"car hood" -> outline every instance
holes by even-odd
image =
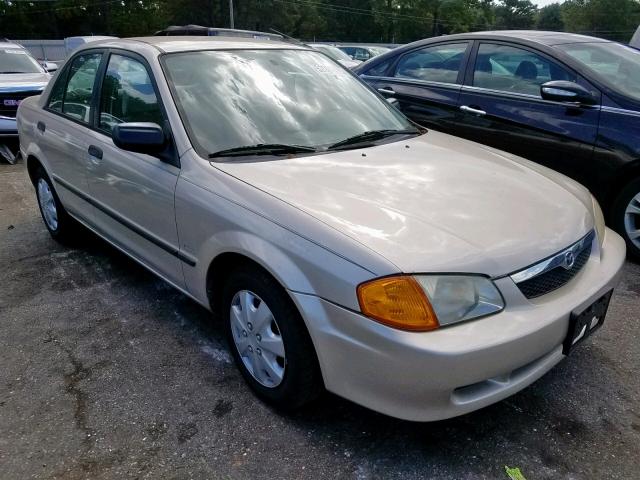
[[[28,74],[0,74],[0,92],[40,91],[44,89],[51,77],[49,73],[30,73]]]
[[[526,267],[572,244],[593,228],[591,198],[587,190],[561,175],[522,159],[467,141],[437,132],[431,132],[408,140],[335,153],[269,161],[216,163],[212,165],[307,213],[381,255],[403,272],[464,272],[500,276]],[[286,219],[278,218],[278,222],[286,224]]]

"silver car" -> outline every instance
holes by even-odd
[[[50,75],[44,67],[34,59],[28,51],[20,45],[9,41],[0,41],[0,157],[14,164],[18,150],[18,134],[16,124],[16,112],[21,101],[30,96],[40,94],[50,79]]]
[[[53,238],[71,240],[82,224],[222,318],[233,356],[248,385],[263,399],[282,408],[296,408],[313,400],[324,388],[372,409],[404,419],[425,421],[452,417],[489,405],[522,389],[544,374],[601,326],[625,255],[625,242],[605,226],[600,208],[588,191],[570,179],[522,159],[444,134],[418,129],[384,99],[335,62],[308,47],[288,43],[225,38],[155,37],[109,41],[84,47],[71,57],[40,97],[24,100],[17,113],[21,147],[45,223]]]

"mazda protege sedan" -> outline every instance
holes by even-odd
[[[233,357],[249,386],[263,399],[282,408],[296,408],[314,399],[323,388],[387,415],[418,421],[442,419],[475,410],[513,394],[543,375],[601,326],[625,255],[625,241],[605,226],[599,206],[587,190],[566,177],[526,160],[439,132],[421,130],[353,74],[323,54],[308,47],[281,42],[219,37],[157,37],[106,41],[77,50],[40,97],[29,98],[20,105],[18,118],[21,146],[46,227],[56,240],[71,240],[82,224],[223,319]]]

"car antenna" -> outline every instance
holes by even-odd
[[[273,28],[268,29],[272,32],[282,36],[285,39],[293,43],[299,44],[301,45],[308,46],[307,44],[297,39],[277,30]]]

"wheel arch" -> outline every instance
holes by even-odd
[[[602,205],[606,210],[606,216],[608,220],[611,220],[613,215],[616,201],[621,192],[627,185],[640,177],[640,157],[624,166],[616,175],[613,180],[607,196],[606,197],[606,206]]]

